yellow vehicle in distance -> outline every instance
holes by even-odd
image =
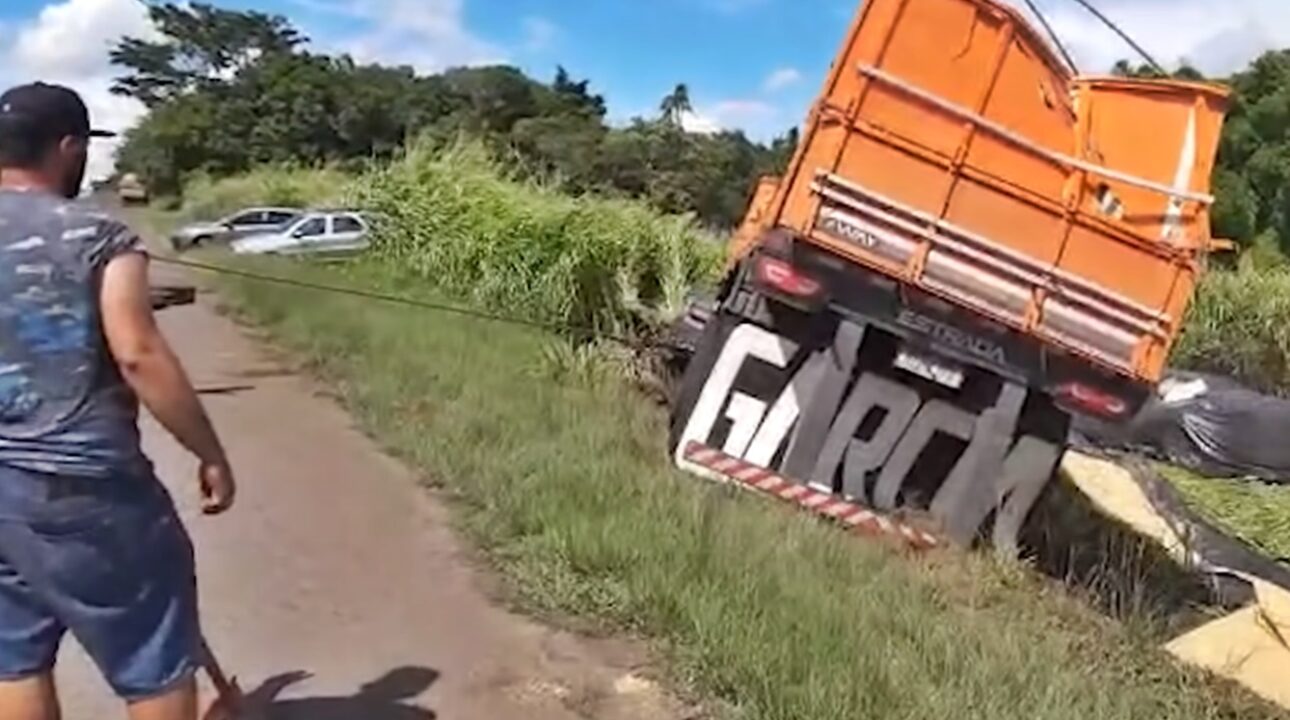
[[[120,177],[117,183],[117,195],[122,204],[129,206],[147,204],[150,198],[146,185],[136,174],[126,173]]]

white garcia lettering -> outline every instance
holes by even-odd
[[[708,476],[711,472],[685,459],[686,448],[693,442],[706,444],[731,391],[741,368],[749,358],[756,358],[780,368],[786,368],[798,349],[797,344],[753,325],[741,325],[733,331],[715,364],[692,412],[676,449],[675,462],[682,469]],[[740,406],[737,421],[740,427],[761,426],[760,412],[750,403],[738,401]],[[748,397],[741,392],[737,396]]]
[[[1060,448],[1028,437],[1013,447],[1011,428],[982,429],[982,419],[1000,411],[999,406],[980,417],[938,400],[923,405],[914,390],[865,372],[832,424],[811,477],[796,478],[891,510],[913,466],[937,433],[949,434],[968,444],[967,450],[935,496],[931,512],[943,521],[955,521],[963,538],[970,539],[992,508],[979,506],[980,477],[987,478],[992,499],[985,503],[998,509],[1004,524],[996,529],[996,546],[1015,553],[1017,530],[1060,457]],[[799,345],[751,324],[735,328],[712,370],[677,445],[675,462],[682,470],[723,482],[721,474],[685,459],[690,443],[708,445],[722,409],[732,424],[724,448],[725,454],[768,469],[802,415],[804,399],[813,397],[828,374],[828,353],[818,353],[796,374],[768,412],[767,401],[733,390],[739,372],[750,357],[783,369],[789,367]],[[861,421],[874,406],[888,410],[882,426],[867,443],[853,437]],[[1003,475],[978,464],[996,442],[1002,442]],[[873,498],[865,498],[868,477],[881,468]],[[836,484],[837,471],[843,470],[842,487]],[[999,400],[1002,408],[1009,396],[1006,390]],[[974,502],[961,502],[965,492]],[[1013,396],[1016,411],[1022,401]],[[953,479],[965,472],[956,485]]]
[[[817,353],[795,374],[773,405],[766,400],[733,390],[736,379],[747,360],[753,358],[787,369],[799,349],[798,344],[754,325],[741,325],[732,333],[712,370],[689,419],[676,451],[675,462],[683,469],[708,474],[700,467],[692,464],[685,457],[686,448],[694,441],[707,446],[724,407],[726,419],[732,423],[723,450],[727,455],[740,458],[754,465],[769,468],[801,417],[806,399],[812,397],[825,378],[831,359],[827,353]],[[864,392],[865,388],[882,386],[860,382],[855,392]],[[930,404],[914,415],[928,415]],[[837,431],[838,418],[834,418],[832,433]],[[916,456],[921,447],[907,449]],[[964,440],[971,440],[970,428]],[[911,313],[910,318],[922,317]]]

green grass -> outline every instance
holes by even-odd
[[[1189,315],[1184,334],[1172,360],[1175,366],[1233,377],[1264,392],[1284,394],[1290,390],[1290,269],[1270,268],[1262,270],[1215,271],[1206,276]]]
[[[677,685],[730,704],[730,716],[748,720],[980,718],[984,720],[1056,720],[1281,717],[1242,692],[1177,667],[1154,648],[1159,640],[1105,619],[1034,573],[957,553],[917,559],[843,534],[782,507],[682,476],[664,462],[662,413],[608,374],[593,382],[573,382],[551,347],[556,339],[531,331],[235,279],[222,281],[225,296],[238,313],[259,325],[333,387],[364,429],[453,497],[462,528],[481,546],[526,609],[555,617],[574,617],[655,640]],[[291,262],[260,266],[303,277],[406,293],[421,285],[362,265],[327,270]]]
[[[1184,469],[1161,465],[1161,473],[1179,490],[1190,507],[1222,529],[1242,539],[1275,558],[1290,558],[1290,486],[1281,486],[1243,480],[1205,478]]]

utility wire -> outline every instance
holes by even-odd
[[[1034,0],[1025,0],[1026,4],[1034,15],[1039,21],[1053,43],[1069,67],[1075,75],[1079,75],[1080,71],[1073,58],[1057,33],[1037,4]]]
[[[1073,0],[1087,10],[1119,36],[1157,72],[1164,76],[1170,75],[1156,60],[1125,31],[1113,21],[1101,12],[1088,0]]]
[[[593,327],[573,324],[536,321],[516,316],[493,313],[444,303],[440,303],[362,289],[310,282],[238,269],[220,265],[168,257],[153,256],[154,262],[300,289],[346,296],[460,316],[485,321],[531,328],[554,332],[583,334],[636,349],[682,349],[673,344],[653,341],[648,341],[605,333]]]

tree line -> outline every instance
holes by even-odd
[[[112,91],[142,101],[150,111],[127,135],[117,157],[120,170],[139,174],[157,194],[178,194],[191,174],[229,175],[266,163],[337,164],[356,168],[391,157],[412,137],[428,134],[448,144],[463,134],[482,139],[522,171],[554,182],[573,193],[594,192],[645,199],[666,212],[695,214],[713,226],[730,226],[739,220],[755,177],[784,167],[797,143],[795,130],[768,144],[754,142],[737,130],[704,135],[684,131],[683,121],[692,110],[687,86],[681,84],[661,102],[658,115],[615,128],[606,121],[606,100],[560,67],[550,82],[539,81],[510,66],[459,68],[427,76],[407,67],[389,67],[305,50],[307,40],[285,17],[253,11],[236,11],[199,3],[150,5],[150,14],[163,39],[124,38],[112,51],[112,63],[121,70]]]

